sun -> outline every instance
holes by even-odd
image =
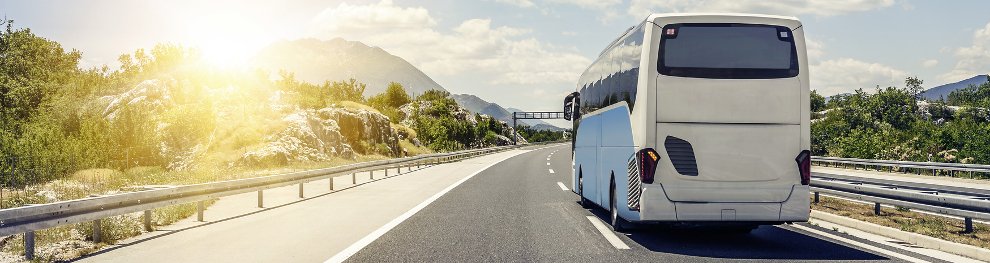
[[[237,68],[242,68],[246,66],[250,60],[260,48],[259,45],[264,45],[257,40],[230,38],[205,38],[199,40],[193,47],[199,50],[201,57],[205,63],[218,67],[230,69]]]
[[[256,20],[248,20],[243,16],[235,14],[226,14],[222,13],[207,17],[199,17],[188,20],[185,28],[186,38],[184,42],[189,46],[198,50],[204,62],[220,68],[245,68],[255,53],[274,41],[275,36],[266,32],[272,32],[257,24]]]

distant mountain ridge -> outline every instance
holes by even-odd
[[[985,74],[975,76],[968,79],[935,87],[924,91],[920,94],[923,98],[929,101],[935,101],[941,99],[941,98],[948,99],[948,95],[953,91],[967,88],[971,86],[976,86],[981,85],[990,81],[990,76]]]
[[[383,92],[389,82],[397,82],[403,85],[410,94],[421,94],[428,90],[446,90],[430,77],[402,58],[391,54],[378,47],[373,47],[357,41],[350,41],[339,38],[325,41],[311,38],[288,41],[279,41],[261,50],[251,62],[256,66],[274,71],[281,70],[293,72],[298,79],[313,83],[322,83],[326,81],[338,81],[353,78],[367,85],[364,95],[368,97]]]
[[[498,104],[486,101],[474,95],[466,94],[453,94],[451,96],[458,104],[472,112],[489,115],[497,119],[511,124],[512,120],[512,112],[521,111],[517,109],[511,108],[507,109]],[[524,125],[530,126],[539,130],[546,130],[561,131],[563,129],[540,120],[520,120],[519,122]]]

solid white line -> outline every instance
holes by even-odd
[[[630,249],[625,243],[621,241],[622,240],[617,236],[601,221],[597,217],[593,216],[587,216],[588,219],[607,241],[617,249]]]
[[[565,191],[569,191],[569,190],[563,183],[559,182],[557,182],[557,184],[561,189],[561,190]]]
[[[555,173],[553,169],[549,169],[549,173],[552,174],[554,174]]]
[[[911,262],[918,263],[927,263],[928,261],[912,257],[892,251],[870,245],[838,236],[830,234],[824,232],[800,225],[794,224],[792,227],[815,234],[819,235],[841,242],[845,243],[868,250],[878,252],[882,254],[900,259]]]
[[[437,193],[411,209],[354,243],[324,262],[325,263],[332,263],[343,262],[380,237],[442,196],[466,181],[486,170],[506,160],[510,157],[525,153],[530,151],[520,151],[519,153],[506,157],[480,169]]]

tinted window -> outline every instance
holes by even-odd
[[[658,67],[661,74],[674,76],[704,78],[735,79],[784,78],[798,76],[798,65],[796,52],[791,31],[786,27],[763,25],[739,24],[674,24],[665,26],[662,30],[660,61]]]
[[[638,81],[639,64],[641,59],[643,38],[645,33],[644,24],[641,23],[619,42],[615,43],[605,50],[601,55],[582,75],[579,81],[581,113],[585,114],[612,105],[621,101],[626,101],[631,112],[635,100]]]

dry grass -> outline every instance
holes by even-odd
[[[432,150],[424,146],[417,146],[407,140],[399,140],[399,146],[404,150],[405,150],[408,156],[413,156],[433,153]]]
[[[986,248],[990,248],[990,226],[984,224],[974,223],[974,233],[962,233],[964,226],[963,220],[949,218],[916,212],[901,208],[882,208],[881,216],[874,215],[873,205],[821,196],[819,204],[812,203],[812,209],[898,229],[909,232],[916,233],[953,242]]]
[[[377,113],[381,113],[378,110],[368,105],[363,104],[351,101],[342,101],[335,103],[335,105],[345,109],[350,109],[365,110]]]

